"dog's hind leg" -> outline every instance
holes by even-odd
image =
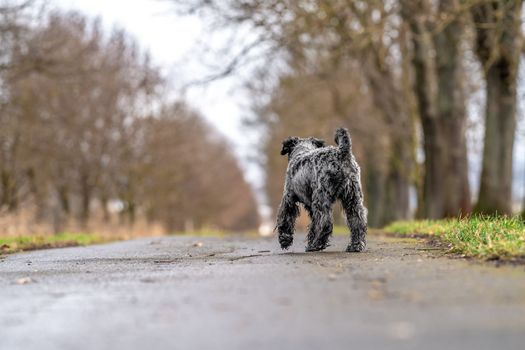
[[[360,183],[358,176],[352,175],[349,181],[345,186],[342,191],[340,198],[346,217],[347,224],[351,232],[351,241],[346,250],[348,252],[362,252],[366,247],[367,221],[367,211],[363,203],[363,196]]]
[[[308,247],[313,247],[316,236],[315,227],[313,223],[313,212],[310,206],[305,206],[305,210],[306,210],[309,216],[310,220],[310,224],[308,225],[307,232],[307,248],[306,248],[308,251]]]
[[[317,251],[324,250],[328,245],[328,240],[332,232],[333,228],[332,202],[328,193],[322,190],[318,190],[313,196],[312,211],[312,221],[309,228],[309,238],[315,236],[314,242],[309,241],[306,251]]]
[[[299,208],[296,202],[293,197],[290,193],[285,193],[280,204],[277,217],[277,228],[279,236],[279,242],[282,249],[288,249],[293,242],[293,236],[295,228],[295,222],[299,214]]]

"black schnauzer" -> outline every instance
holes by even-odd
[[[324,141],[316,138],[304,138],[292,137],[284,140],[281,155],[288,154],[289,160],[286,176],[283,196],[279,209],[276,228],[279,234],[279,241],[282,249],[288,249],[293,241],[295,221],[299,214],[298,203],[302,203],[311,218],[307,236],[308,244],[306,248],[307,252],[324,250],[328,245],[328,241],[333,229],[332,206],[337,199],[341,201],[346,216],[347,224],[351,232],[351,241],[346,250],[348,252],[362,252],[366,247],[367,219],[367,211],[364,206],[360,178],[360,169],[351,151],[351,141],[348,131],[343,128],[338,128],[335,134],[335,141],[338,147],[326,146]]]

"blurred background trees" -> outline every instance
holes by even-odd
[[[522,0],[466,0],[378,1],[340,0],[260,1],[174,0],[180,12],[205,17],[212,27],[225,30],[242,27],[257,40],[240,53],[248,57],[249,50],[266,55],[268,61],[285,62],[285,67],[269,75],[268,66],[248,84],[254,91],[254,125],[264,125],[267,132],[263,152],[267,178],[266,183],[270,206],[276,208],[286,161],[278,155],[279,141],[289,135],[314,135],[329,138],[336,124],[348,126],[355,140],[357,157],[362,166],[365,195],[372,226],[380,226],[393,220],[415,216],[433,218],[468,215],[474,211],[486,214],[513,214],[512,189],[513,151],[517,118],[517,92],[519,63],[523,55]],[[486,100],[484,149],[479,190],[470,183],[471,173],[467,140],[469,120],[476,120],[470,113],[474,95],[473,84],[485,90]],[[269,99],[261,102],[257,85],[265,86]],[[235,70],[229,64],[224,74]],[[262,84],[257,79],[271,81]]]
[[[197,16],[215,32],[234,33],[239,42],[228,40],[217,61],[223,65],[197,84],[207,83],[236,74],[238,69],[252,65],[244,86],[252,98],[246,124],[261,135],[254,147],[265,174],[264,196],[273,210],[279,203],[287,160],[279,155],[280,142],[290,135],[332,138],[333,129],[341,125],[351,129],[356,156],[361,165],[370,225],[379,227],[394,220],[416,217],[439,218],[477,213],[513,214],[513,174],[520,63],[524,54],[522,0],[390,0],[386,1],[334,0],[171,0],[179,14]],[[258,224],[258,203],[228,142],[207,124],[187,102],[168,98],[170,87],[166,77],[128,33],[117,29],[109,31],[99,21],[78,13],[50,10],[37,0],[11,1],[0,1],[0,216],[21,217],[35,225],[42,223],[55,233],[72,227],[88,229],[95,223],[136,226],[138,222],[161,223],[167,231],[189,230],[210,227],[238,230],[250,229]],[[470,166],[477,163],[468,135],[476,134],[483,144],[478,175]],[[484,95],[485,106],[478,106],[478,95]],[[225,52],[237,52],[228,58]]]
[[[510,200],[512,193],[513,148],[516,130],[517,96],[518,74],[520,61],[523,54],[523,42],[522,15],[523,1],[515,0],[513,1],[485,1],[474,5],[471,10],[475,26],[476,37],[475,52],[483,68],[486,87],[485,137],[479,199],[476,207],[477,211],[493,214],[497,213],[508,214],[512,213],[512,204]]]
[[[20,219],[34,225],[24,227],[32,230],[40,224],[43,231],[57,232],[70,229],[94,230],[94,225],[119,224],[131,228],[138,220],[162,224],[169,232],[208,227],[235,230],[243,230],[256,227],[258,220],[255,200],[228,143],[183,102],[173,102],[163,96],[166,84],[159,69],[152,64],[149,57],[125,31],[116,29],[108,34],[98,19],[90,19],[79,13],[38,10],[35,2],[11,5],[0,6],[0,98],[0,216]],[[0,227],[5,235],[8,227]]]

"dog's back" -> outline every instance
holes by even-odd
[[[339,128],[335,134],[335,140],[337,147],[332,146],[316,147],[307,142],[299,143],[290,158],[288,166],[287,177],[287,181],[291,189],[295,194],[299,202],[308,207],[312,204],[314,194],[317,188],[321,186],[327,189],[331,202],[335,201],[344,178],[350,175],[348,170],[348,162],[351,161],[351,141],[347,129]]]

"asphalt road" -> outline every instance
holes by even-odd
[[[368,251],[364,253],[343,253],[347,239],[337,237],[326,253],[303,253],[303,237],[297,238],[291,252],[281,252],[275,240],[238,238],[220,239],[212,238],[168,237],[132,241],[96,246],[39,251],[2,257],[0,263],[0,349],[18,350],[107,349],[377,349],[523,349],[525,342],[525,267],[498,267],[443,257],[441,251],[429,250],[423,244],[376,237],[370,238]]]

